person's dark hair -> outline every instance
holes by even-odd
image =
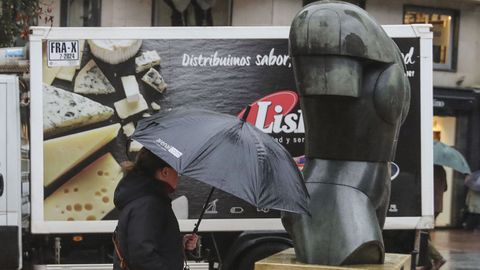
[[[135,162],[128,161],[122,162],[122,168],[124,172],[128,174],[128,173],[135,172],[144,174],[150,177],[154,177],[157,170],[160,170],[166,167],[170,167],[166,162],[154,154],[149,150],[143,147],[138,153],[136,157]]]

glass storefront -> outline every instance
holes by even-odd
[[[456,25],[458,20],[456,11],[452,10],[448,10],[413,6],[405,6],[403,22],[405,24],[432,24],[433,38],[433,53],[434,69],[441,70],[450,70],[455,69],[454,61],[454,57],[456,53],[455,48],[456,32]]]

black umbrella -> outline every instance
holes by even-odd
[[[132,138],[161,158],[182,175],[198,180],[242,199],[259,208],[265,208],[298,213],[308,214],[308,193],[304,184],[302,176],[292,158],[285,148],[271,137],[245,121],[236,117],[211,111],[198,109],[189,110],[175,110],[165,113],[160,113],[140,121]]]

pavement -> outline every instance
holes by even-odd
[[[445,265],[440,270],[480,270],[480,230],[471,231],[463,230],[436,230],[430,234],[433,244],[447,261]]]

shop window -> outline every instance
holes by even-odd
[[[96,26],[100,26],[101,22],[101,0],[61,0],[61,18],[60,25],[69,27]]]
[[[404,7],[404,11],[403,24],[420,24],[424,23],[428,24],[432,24],[433,38],[433,68],[436,70],[441,70],[454,71],[456,68],[457,46],[458,42],[458,32],[459,12],[455,10],[442,9],[412,6],[408,5]]]
[[[155,26],[226,26],[231,25],[231,14],[232,0],[223,0],[219,1],[211,0],[153,0],[152,19],[152,25]]]

